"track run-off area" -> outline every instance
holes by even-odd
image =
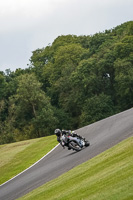
[[[75,152],[71,150],[64,149],[59,145],[41,159],[35,164],[17,176],[10,180],[0,186],[0,200],[13,200],[18,198],[47,182],[51,180],[68,171],[78,165],[94,157],[104,151],[108,149],[125,139],[133,135],[133,108],[128,110],[112,116],[105,119],[84,127],[77,130],[75,132],[89,140],[91,145],[79,152]]]

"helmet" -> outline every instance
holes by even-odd
[[[61,134],[61,130],[60,129],[56,129],[54,133],[57,135],[55,136],[60,136]]]

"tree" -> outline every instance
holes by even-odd
[[[120,107],[124,110],[129,108],[133,106],[133,65],[130,60],[130,56],[128,59],[117,59],[115,63],[115,88],[116,92],[117,102],[119,106]]]
[[[7,84],[4,74],[5,73],[0,72],[0,99],[1,101],[4,97],[5,99],[6,94],[6,90]]]
[[[113,114],[114,114],[114,110],[113,103],[110,96],[104,95],[106,94],[101,93],[100,95],[96,95],[86,100],[84,105],[83,108],[82,113],[80,119],[80,125],[81,127],[97,121],[107,117]]]
[[[58,106],[63,102],[63,98],[64,94],[66,95],[71,89],[71,85],[70,81],[72,72],[75,71],[81,59],[82,55],[85,51],[79,44],[68,44],[70,45],[62,46],[60,47],[57,52],[55,52],[54,58],[54,62],[52,63],[47,63],[49,64],[45,67],[44,74],[44,80],[46,76],[47,81],[48,79],[49,85],[48,94],[50,95],[52,102],[53,105]]]
[[[41,83],[39,83],[34,75],[35,74],[26,74],[18,77],[18,86],[16,95],[12,96],[10,99],[10,103],[11,105],[15,105],[14,113],[16,121],[15,126],[17,128],[21,130],[26,126],[27,127],[31,127],[31,133],[29,133],[30,137],[38,137],[50,134],[50,131],[52,131],[56,121],[52,108],[50,104],[50,100],[46,95],[41,89]]]
[[[132,107],[133,105],[133,32],[133,22],[131,21],[116,27],[110,30],[90,36],[78,36],[72,35],[60,36],[55,39],[53,43],[44,48],[33,51],[31,58],[31,64],[26,70],[17,69],[14,73],[9,69],[4,73],[0,71],[0,119],[1,141],[8,142],[29,138],[38,137],[52,133],[56,125],[61,128],[66,128],[75,129],[116,113]]]

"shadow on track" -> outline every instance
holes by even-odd
[[[63,157],[68,157],[77,153],[79,153],[75,151],[71,153]]]
[[[73,155],[74,155],[86,149],[87,148],[84,148],[80,151],[75,151],[63,157],[67,157]]]

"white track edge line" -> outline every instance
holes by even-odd
[[[17,177],[23,173],[31,168],[38,163],[44,158],[57,148],[59,145],[58,143],[56,146],[45,155],[40,159],[32,165],[26,169],[15,176],[7,181],[0,185],[0,187],[4,185]]]

